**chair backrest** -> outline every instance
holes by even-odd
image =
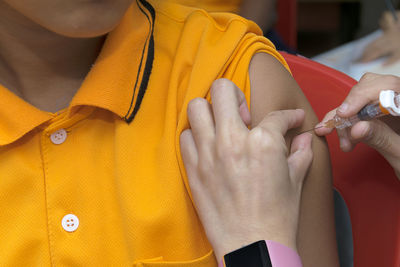
[[[377,152],[363,144],[359,144],[354,151],[347,153],[342,152],[339,147],[339,142],[336,133],[327,137],[331,158],[333,172],[334,186],[340,192],[347,204],[351,218],[354,246],[354,267],[389,267],[400,266],[400,182],[396,177],[392,168]],[[282,54],[291,68],[292,74],[311,104],[320,121],[326,113],[340,105],[351,88],[355,85],[356,81],[344,74],[303,57],[290,55],[282,52]]]
[[[278,18],[277,20],[276,29],[282,38],[285,43],[291,48],[296,49],[297,47],[297,0],[277,0],[277,8]]]

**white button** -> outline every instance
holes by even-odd
[[[62,227],[63,227],[65,231],[69,232],[73,232],[77,229],[79,225],[79,221],[78,217],[73,214],[68,214],[64,216],[62,220]]]
[[[62,144],[66,139],[67,138],[67,134],[66,130],[62,129],[59,130],[55,132],[50,135],[50,138],[53,143],[59,145],[57,144]]]

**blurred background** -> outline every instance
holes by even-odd
[[[303,56],[311,57],[372,32],[379,28],[379,21],[383,13],[387,8],[384,0],[297,0],[297,7],[291,7],[297,9],[297,23],[292,25],[297,28],[297,49]],[[286,15],[282,12],[284,8],[280,10],[278,21],[285,19]],[[393,0],[393,5],[398,8],[399,0]],[[278,0],[278,6],[280,1],[285,2],[293,2],[288,0]],[[290,6],[288,3],[286,8]]]

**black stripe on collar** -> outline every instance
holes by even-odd
[[[130,106],[128,111],[124,118],[127,123],[132,122],[139,109],[147,88],[149,80],[153,65],[154,55],[154,38],[153,34],[154,30],[155,12],[154,8],[150,3],[145,0],[136,0],[138,6],[142,13],[144,13],[148,20],[150,24],[150,30],[143,48],[141,58],[135,83],[134,88],[133,94]],[[143,62],[145,59],[143,75],[139,86],[138,85],[141,71],[143,66]],[[136,91],[138,87],[139,87],[139,91],[135,103],[134,102]],[[151,18],[143,9],[140,4],[147,9],[151,16]],[[147,46],[147,57],[148,58],[144,59],[146,47]]]

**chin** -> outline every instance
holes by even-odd
[[[105,12],[103,16],[87,14],[79,16],[64,16],[58,17],[51,23],[46,23],[46,25],[41,25],[49,30],[63,36],[77,38],[91,38],[101,36],[106,34],[113,30],[121,21],[124,13],[120,13],[116,14]]]
[[[104,35],[112,31],[118,24],[117,22],[116,24],[108,25],[100,25],[86,24],[76,25],[78,26],[65,27],[65,25],[62,26],[64,27],[59,27],[57,28],[55,27],[47,28],[51,31],[58,34],[66,37],[75,38],[92,38]]]
[[[132,0],[5,0],[0,0],[0,4],[3,1],[7,4],[5,7],[10,9],[8,12],[19,18],[22,21],[26,20],[26,23],[33,22],[45,29],[63,36],[81,38],[89,38],[103,35],[111,31],[119,24],[128,8],[132,4]]]

